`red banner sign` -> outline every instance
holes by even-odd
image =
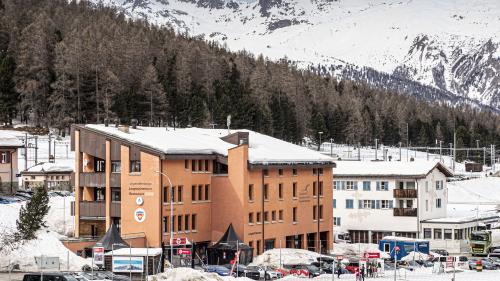
[[[170,242],[173,246],[182,245],[186,245],[187,243],[187,238],[185,237],[181,237],[177,238],[174,238],[170,240]]]
[[[380,253],[376,252],[365,252],[364,254],[364,258],[371,259],[380,258]]]
[[[178,254],[181,255],[189,255],[191,254],[191,250],[189,249],[178,249]]]

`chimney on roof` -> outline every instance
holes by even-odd
[[[131,119],[131,127],[134,129],[136,129],[138,121],[137,119]]]
[[[120,124],[120,119],[119,118],[115,118],[114,120],[115,124],[115,127],[118,128]]]
[[[109,120],[110,119],[106,118],[105,117],[104,122],[105,127],[108,127],[109,125]]]
[[[221,137],[221,139],[229,143],[236,145],[249,144],[249,133],[247,132],[235,132],[235,133],[227,135],[223,137]]]

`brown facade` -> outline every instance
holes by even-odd
[[[331,165],[263,166],[250,165],[248,159],[248,134],[228,139],[240,144],[229,151],[227,156],[213,155],[162,155],[152,149],[107,136],[77,126],[73,130],[73,141],[76,157],[75,176],[76,202],[98,202],[100,210],[96,220],[91,216],[85,216],[85,204],[75,204],[76,236],[89,236],[89,225],[98,224],[98,229],[107,229],[113,221],[119,225],[122,236],[135,235],[145,235],[148,246],[155,247],[169,244],[172,230],[174,238],[185,237],[190,241],[211,243],[217,241],[232,223],[238,235],[258,253],[268,248],[291,247],[325,251],[332,248],[332,172]],[[100,180],[87,180],[88,176]],[[120,212],[115,211],[119,203]],[[120,167],[119,172],[116,168],[118,162]],[[170,212],[173,205],[173,216]]]

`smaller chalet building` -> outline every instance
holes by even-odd
[[[333,170],[333,205],[334,227],[339,231],[349,232],[353,243],[377,243],[385,236],[394,236],[412,238],[423,238],[421,221],[446,217],[447,197],[447,177],[452,176],[452,172],[441,163],[432,161],[418,162],[356,161],[336,161],[337,166]]]
[[[6,131],[0,131],[0,194],[5,193],[9,194],[14,193],[17,189],[18,185],[18,181],[16,175],[18,172],[18,149],[24,147],[22,141],[17,138],[12,132]]]
[[[21,173],[23,181],[23,185],[26,190],[30,190],[35,187],[43,186],[49,190],[63,190],[72,191],[72,177],[73,169],[70,167],[53,163],[41,163],[36,165]]]

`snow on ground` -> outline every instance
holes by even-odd
[[[215,273],[209,273],[189,268],[176,268],[174,269],[168,269],[163,273],[157,275],[150,279],[152,281],[230,281],[234,280],[243,281],[250,281],[251,279],[244,277],[237,278],[231,277],[223,277],[219,276]]]
[[[484,177],[469,180],[448,182],[448,186],[449,190],[448,195],[448,217],[479,216],[498,210],[500,203],[500,178],[496,177]]]
[[[5,248],[0,250],[0,271],[5,270],[9,263],[19,264],[21,270],[27,271],[32,270],[37,270],[34,257],[40,255],[60,258],[61,269],[67,269],[67,261],[69,257],[69,270],[80,270],[82,265],[90,263],[70,251],[63,245],[59,239],[65,236],[60,235],[73,233],[74,219],[70,214],[70,202],[75,199],[70,196],[66,197],[51,197],[49,203],[51,207],[47,216],[46,215],[47,228],[39,231],[37,239],[26,242],[13,251]],[[0,204],[0,229],[6,230],[12,233],[16,231],[16,221],[19,215],[19,210],[26,202],[20,202],[8,204]]]
[[[315,259],[320,256],[318,253],[300,249],[273,249],[264,252],[264,253],[254,258],[254,259],[251,265],[260,265],[265,266],[278,267],[284,264],[308,264],[317,260]]]

